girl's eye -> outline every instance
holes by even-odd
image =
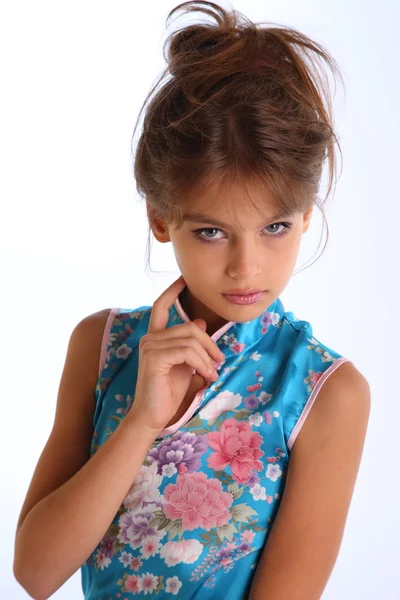
[[[265,227],[264,229],[278,227],[282,225],[283,229],[277,233],[273,232],[269,232],[267,235],[271,238],[279,238],[285,235],[292,226],[292,223],[283,222],[279,223],[275,223]],[[196,238],[197,238],[207,243],[215,241],[223,238],[218,238],[214,236],[211,237],[207,236],[206,237],[202,236],[202,232],[217,232],[222,230],[215,228],[203,228],[192,231],[196,234]]]

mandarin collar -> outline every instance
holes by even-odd
[[[242,353],[244,350],[255,344],[262,338],[267,335],[270,330],[280,326],[285,310],[282,302],[279,297],[272,302],[270,306],[257,317],[247,322],[241,322],[229,321],[216,331],[210,336],[216,343],[220,350],[224,353],[226,358]],[[170,317],[167,327],[192,321],[184,311],[178,296],[170,309]]]

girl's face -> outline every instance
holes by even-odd
[[[185,298],[182,304],[190,319],[201,318],[207,322],[207,333],[211,335],[228,321],[245,322],[256,318],[266,310],[285,288],[295,267],[302,235],[309,227],[312,210],[288,216],[278,216],[273,208],[263,210],[263,214],[257,214],[250,208],[242,207],[234,214],[232,204],[218,202],[214,205],[208,201],[202,208],[197,202],[195,209],[186,208],[183,224],[178,228],[166,225],[158,219],[152,223],[153,234],[159,242],[171,241],[179,268],[187,284]],[[258,302],[248,305],[232,304],[223,294],[232,289],[244,289],[255,288],[266,292]]]

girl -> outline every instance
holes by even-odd
[[[85,600],[107,600],[148,594],[188,599],[315,600],[321,597],[337,557],[364,445],[370,409],[370,386],[351,361],[314,337],[311,324],[286,311],[280,299],[296,263],[302,234],[308,230],[326,157],[330,167],[330,192],[335,166],[332,116],[324,104],[312,60],[323,58],[334,71],[335,62],[322,47],[294,29],[255,25],[235,11],[229,12],[210,2],[187,2],[173,9],[200,10],[216,19],[214,23],[186,26],[169,37],[168,64],[170,77],[149,102],[135,157],[135,175],[139,193],[145,198],[151,231],[160,243],[172,242],[181,275],[151,306],[107,309],[84,318],[72,332],[60,385],[54,427],[37,466],[17,525],[14,572],[21,585],[37,600],[47,599],[80,567]]]

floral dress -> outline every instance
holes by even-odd
[[[219,379],[200,390],[179,422],[163,430],[152,444],[138,473],[105,535],[81,568],[82,586],[85,600],[123,600],[138,596],[156,595],[158,600],[175,597],[185,600],[219,599],[244,600],[248,595],[253,577],[282,498],[291,449],[321,387],[331,373],[348,360],[315,338],[310,323],[296,318],[292,312],[286,312],[278,297],[261,316],[247,322],[228,322],[211,336],[226,357],[222,362],[216,363]],[[112,308],[104,332],[97,387],[91,455],[107,440],[128,412],[134,399],[138,365],[138,346],[140,338],[147,333],[152,306],[142,306],[136,309]],[[171,307],[167,328],[190,321],[178,298]]]

